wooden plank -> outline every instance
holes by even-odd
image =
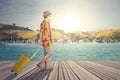
[[[87,64],[85,63],[87,62],[79,61],[78,62],[74,62],[76,63],[80,66],[84,68],[86,70],[90,72],[96,76],[103,80],[110,80],[110,78],[107,78],[105,75],[104,77],[105,73],[104,75],[103,73],[99,71],[95,68],[94,67]]]
[[[85,74],[89,76],[86,80],[101,80],[101,79],[91,73],[80,66],[79,66],[75,63],[72,61],[71,60],[71,64],[75,66],[85,73],[87,73]],[[87,77],[88,76],[86,76],[86,77]]]
[[[36,68],[36,66],[37,62],[33,61],[35,62],[30,62],[23,70],[21,73],[16,76],[13,80],[16,80],[23,76],[27,73]]]
[[[64,61],[62,62],[62,65],[64,65],[63,69],[64,68],[64,70],[62,69],[62,75],[63,75],[63,79],[62,80],[64,79],[64,80],[66,80],[65,78],[66,76],[64,76],[65,74],[63,74],[64,72],[63,71],[66,71],[67,77],[68,79],[67,80],[71,80],[72,78],[73,80],[78,80],[78,78],[76,76],[73,71],[71,70],[70,66],[68,65],[68,61]],[[60,79],[61,80],[61,79]]]
[[[70,72],[67,65],[66,64],[64,60],[63,65],[64,63],[64,68],[65,68],[69,78],[68,80],[74,80],[71,74],[70,73]]]
[[[36,76],[35,74],[32,78],[28,78],[26,79],[33,80],[48,80],[48,78],[51,73],[53,69],[54,62],[50,62],[50,65],[48,69],[41,69],[37,72]],[[30,75],[30,77],[31,77],[31,76]]]
[[[73,68],[73,65],[68,64],[71,62],[70,61],[66,61],[67,66],[68,65],[69,71],[70,71],[72,76],[74,79],[75,80],[80,80],[80,79],[75,73],[72,68]]]
[[[89,76],[80,69],[77,67],[75,67],[77,66],[70,63],[72,62],[67,63],[70,65],[71,69],[78,78],[78,80],[86,80],[90,78],[91,79]]]
[[[8,62],[4,62],[4,67],[3,65],[0,69],[0,76],[1,80],[10,74],[11,74],[11,69],[14,63],[15,62],[10,62],[6,61]]]
[[[106,66],[96,63],[88,61],[87,61],[89,64],[94,65],[100,68],[103,68],[103,70],[107,70],[106,71],[115,73],[119,75],[120,75],[120,70],[118,69],[113,68],[108,66]]]
[[[115,64],[113,63],[120,64],[120,61],[106,61],[113,64]],[[103,62],[102,60],[101,62]]]
[[[58,80],[64,80],[63,69],[62,65],[62,61],[59,61],[58,64]]]
[[[93,62],[89,61],[80,61],[76,62],[70,61],[54,61],[50,62],[50,67],[54,69],[52,71],[50,70],[42,70],[36,67],[36,65],[38,62],[39,61],[34,61],[30,62],[27,66],[19,75],[15,76],[14,73],[11,72],[11,67],[13,66],[14,62],[10,61],[11,62],[7,61],[8,62],[2,61],[4,62],[0,62],[1,65],[2,63],[2,66],[0,68],[0,80],[119,80],[120,78],[120,62],[108,61],[103,62],[103,61],[101,62],[97,61]]]
[[[86,80],[86,79],[82,77],[84,76],[80,76],[82,75],[78,72],[81,72],[77,67],[73,65],[69,62],[66,63],[70,66],[71,71],[73,72],[77,79],[75,80]]]
[[[108,61],[94,61],[97,63],[107,66],[115,68],[120,70],[120,62],[117,62],[117,64],[114,60],[114,62]]]
[[[41,71],[40,70],[42,69],[40,69],[37,67],[35,68],[31,71],[30,72],[25,74],[26,76],[27,77],[23,76],[21,77],[17,80],[22,80],[23,77],[23,80],[27,80],[25,79],[30,80],[34,80],[34,79],[38,74],[42,74],[40,73]]]
[[[50,68],[46,69],[46,74],[43,73],[42,77],[43,75],[43,79],[41,80],[48,80],[49,75],[50,75],[53,70],[54,62],[51,62],[49,67]]]
[[[10,73],[11,67],[8,68],[2,69],[0,72],[0,79],[4,79],[6,76],[7,78],[7,74],[8,76],[11,72]]]
[[[74,80],[75,79],[76,80],[77,77],[75,75],[71,70],[69,66],[65,60],[64,62],[65,68],[69,77],[69,80]]]
[[[10,63],[15,61],[0,61],[0,65]]]
[[[11,77],[11,80],[12,80],[17,77],[16,75],[15,77],[14,72],[11,72],[11,68],[13,67],[9,68],[9,69],[4,71],[4,72],[7,71],[8,73],[4,76],[0,78],[4,80],[9,80]],[[32,61],[31,63],[33,63]]]
[[[25,79],[30,80],[34,79],[34,78],[38,73],[41,69],[36,66],[36,64],[39,62],[37,61],[36,60],[35,67],[36,68],[34,68],[24,75],[19,78],[18,80],[27,80]]]
[[[55,61],[52,72],[50,74],[48,77],[48,80],[58,80],[58,61]]]
[[[38,79],[39,79],[39,78],[43,80],[47,80],[48,77],[53,68],[53,62],[50,62],[50,64],[49,68],[45,70],[37,68],[36,68],[28,73],[24,76],[21,77],[20,80],[26,80],[26,79],[30,80],[35,79],[33,80]],[[42,72],[43,72],[43,73],[42,74]],[[41,73],[41,74],[40,75],[40,73]]]
[[[0,70],[11,67],[14,65],[14,62],[7,62],[2,64],[1,63]]]
[[[36,68],[33,69],[29,72],[19,78],[18,80],[25,80],[30,79],[28,78],[36,73],[34,72],[36,72],[40,69],[36,67]]]
[[[59,78],[60,76],[59,80],[69,80],[74,79],[75,80],[79,80],[71,69],[69,63],[68,65],[69,61],[61,61],[62,64],[58,63],[61,65],[61,69],[59,71],[60,74]]]
[[[110,67],[106,66],[96,63],[88,61],[88,63],[97,67],[98,69],[103,70],[104,73],[109,75],[111,77],[117,80],[120,79],[120,70]]]
[[[62,68],[62,70],[63,74],[62,72],[63,76],[63,80],[69,80],[69,76],[65,66],[64,63],[64,61],[62,61],[62,66],[61,64]]]
[[[86,61],[87,62],[83,61],[85,62],[79,62],[79,65],[83,67],[87,70],[89,71],[100,78],[100,79],[107,80],[112,80],[117,79],[111,75],[114,75],[110,73],[103,69],[105,67],[101,68],[97,65],[96,64],[92,65]],[[117,75],[116,77],[118,77]]]

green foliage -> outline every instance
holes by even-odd
[[[92,33],[94,33],[96,38],[100,38],[106,40],[120,40],[120,29],[106,29],[108,30],[103,30],[95,32]]]
[[[81,38],[80,34],[78,33],[67,33],[68,37],[73,41],[79,41]]]
[[[56,39],[63,39],[64,36],[68,37],[66,38],[71,40],[74,41],[80,41],[78,40],[83,39],[86,43],[88,40],[92,40],[91,41],[95,39],[111,40],[116,40],[120,41],[120,29],[110,29],[102,30],[91,32],[80,32],[66,33],[62,30],[58,29],[56,29],[52,28],[54,38],[56,35]]]
[[[56,40],[61,40],[59,39],[67,40],[78,41],[82,39],[83,40],[85,41],[83,42],[87,42],[88,40],[91,41],[96,39],[109,40],[116,40],[120,41],[120,28],[118,29],[110,29],[102,30],[91,32],[77,32],[69,33],[65,33],[64,30],[52,28],[52,38]],[[37,32],[33,31],[23,30],[1,30],[0,33],[0,40],[9,40],[7,41],[11,40],[15,41],[17,40],[30,39],[34,39],[36,36],[38,32],[39,34],[39,29]]]

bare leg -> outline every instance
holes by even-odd
[[[48,60],[45,60],[45,68],[49,67],[48,66]]]
[[[41,65],[42,63],[45,63],[47,65],[47,60],[52,55],[48,53],[43,57],[42,61],[38,64]],[[46,62],[46,63],[45,62]]]
[[[44,54],[45,52],[43,59],[41,60],[42,61],[37,64],[38,67],[42,64],[44,63],[45,64],[45,68],[49,67],[48,66],[48,59],[51,55],[51,51],[49,47],[47,48],[48,47],[44,47]]]

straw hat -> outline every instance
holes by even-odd
[[[43,14],[43,16],[47,16],[46,17],[52,14],[53,13],[51,13],[48,11],[44,11]]]

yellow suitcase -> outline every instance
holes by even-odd
[[[15,75],[19,74],[24,68],[24,67],[28,66],[27,65],[30,61],[36,54],[38,52],[39,48],[38,48],[35,53],[31,56],[31,59],[28,55],[24,54],[16,61],[16,62],[13,66],[11,70],[11,72],[15,72]]]
[[[15,72],[16,75],[20,73],[23,69],[30,61],[29,55],[28,57],[26,54],[23,54],[16,62],[12,68],[12,70],[10,71]]]

